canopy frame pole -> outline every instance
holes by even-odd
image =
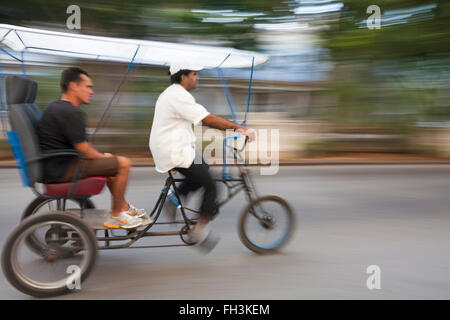
[[[21,65],[23,76],[27,78],[26,69],[25,70],[24,55],[24,50],[22,50],[21,55],[22,60],[21,61]]]
[[[126,71],[114,93],[103,113],[101,118],[96,127],[94,131],[91,135],[91,142],[94,143],[95,137],[97,132],[103,123],[105,119],[105,117],[115,98],[120,90],[134,62],[135,58],[137,54],[140,49],[140,45],[138,45],[134,54],[128,66]]]
[[[221,68],[218,68],[218,74],[224,88],[224,92],[230,111],[234,122],[237,123],[238,123],[233,105],[233,104],[227,81],[226,81],[225,77]]]
[[[251,95],[252,84],[254,67],[254,62],[255,58],[253,55],[252,62],[250,78],[248,93],[248,97],[247,102],[245,116],[244,120],[242,124],[245,128],[246,127],[247,117],[249,110],[250,101]]]
[[[227,180],[232,180],[232,173],[227,170],[227,154],[226,156],[227,151],[228,143],[227,145],[228,140],[233,140],[233,141],[237,140],[238,136],[232,136],[224,138],[223,142],[223,146],[222,161],[223,159],[222,168],[222,179]],[[238,123],[235,115],[233,106],[231,100],[231,95],[228,89],[228,86],[222,71],[219,67],[218,69],[220,77],[224,86],[225,95],[231,111],[234,122]],[[253,55],[252,59],[252,63],[250,77],[248,95],[244,120],[241,124],[242,126],[246,127],[247,117],[249,110],[252,84],[254,68],[254,62],[255,58]],[[228,55],[227,57],[219,66],[230,56]]]
[[[0,48],[0,51],[4,53],[17,61],[22,63],[24,61],[22,60],[17,57],[13,55],[9,52],[6,50],[2,48]],[[22,57],[23,59],[23,56]]]
[[[217,68],[219,77],[222,83],[224,89],[224,93],[234,122],[237,123],[237,119],[235,113],[232,100],[230,91],[225,77],[221,68],[220,68],[225,61],[231,56],[231,53],[229,53],[216,68]]]
[[[24,48],[22,49],[21,54],[21,61],[20,59],[22,71],[24,77],[28,77],[27,76],[25,68],[24,55],[25,51],[27,48],[26,44],[24,42],[18,33],[17,30],[14,30],[14,32],[22,44]]]
[[[6,98],[6,92],[4,72],[3,73],[1,61],[0,62],[0,88],[2,89],[0,93],[0,119],[2,127],[2,133],[4,138],[8,141],[7,128],[8,123],[6,119],[9,116]],[[5,52],[7,53],[4,49],[0,48],[0,54],[1,52]]]

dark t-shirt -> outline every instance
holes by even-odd
[[[86,123],[85,114],[78,108],[73,106],[69,101],[57,100],[49,104],[44,113],[38,127],[38,134],[40,146],[42,152],[64,149],[70,149],[75,150],[75,144],[87,141],[86,132]],[[58,157],[44,160],[44,182],[55,182],[64,177],[70,163],[74,160],[73,157]]]

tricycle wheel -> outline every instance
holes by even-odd
[[[87,277],[94,267],[97,254],[97,242],[93,231],[79,218],[65,212],[51,212],[26,218],[12,231],[5,243],[2,254],[2,268],[5,276],[14,287],[24,293],[36,297],[45,297],[59,295],[71,292],[81,288],[81,284]],[[26,239],[40,228],[46,235],[46,243],[38,253],[29,248]],[[80,253],[75,256],[73,252]]]
[[[35,215],[39,215],[43,213],[47,213],[50,211],[69,211],[72,209],[78,210],[83,209],[94,209],[95,207],[93,203],[90,199],[50,199],[42,197],[38,197],[31,202],[25,210],[22,215],[22,220]],[[45,239],[48,235],[49,231],[47,230],[45,234],[40,234],[38,230],[26,238],[26,243],[30,249],[39,254],[39,253],[46,245]],[[61,233],[65,232],[62,228]],[[56,232],[54,229],[52,233]]]
[[[243,244],[249,249],[257,253],[262,254],[271,253],[278,250],[288,242],[294,232],[295,226],[295,216],[289,204],[283,199],[277,196],[269,195],[258,198],[249,204],[243,211],[240,218],[238,226],[238,233]]]

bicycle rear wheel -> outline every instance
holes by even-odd
[[[80,200],[82,199],[51,199],[40,197],[38,197],[31,202],[26,209],[23,214],[21,219],[23,220],[31,216],[36,215],[45,214],[51,211],[55,211],[59,210],[66,211],[70,212],[71,209],[74,209],[79,212],[81,208],[86,209],[94,209],[95,207],[93,203],[90,199]],[[28,246],[38,254],[46,246],[45,241],[46,233],[39,233],[39,230],[38,230],[26,238]],[[58,201],[61,201],[61,207],[63,208],[58,208]],[[79,217],[79,214],[73,214]]]
[[[82,221],[73,215],[61,212],[51,212],[30,217],[24,220],[15,228],[6,241],[2,254],[2,267],[6,278],[15,288],[26,294],[37,297],[46,297],[68,293],[77,289],[81,289],[81,284],[91,272],[96,260],[97,250],[97,243],[93,231]],[[38,252],[27,245],[27,238],[39,230],[46,234],[45,239],[45,245]]]
[[[258,198],[247,206],[242,213],[238,225],[238,233],[243,244],[249,249],[257,253],[262,254],[271,253],[278,250],[286,244],[292,236],[295,228],[295,216],[290,206],[283,198],[271,195]]]

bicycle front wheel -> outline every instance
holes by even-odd
[[[249,249],[257,253],[262,254],[271,253],[278,250],[286,244],[291,238],[295,228],[295,216],[290,206],[283,198],[271,195],[258,198],[247,206],[242,213],[238,225],[238,233],[243,244]]]

